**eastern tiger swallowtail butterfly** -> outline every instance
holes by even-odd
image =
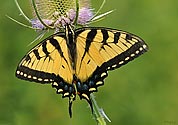
[[[107,71],[116,69],[132,60],[147,51],[148,48],[146,44],[142,39],[137,36],[124,31],[107,28],[97,27],[85,27],[74,30],[70,25],[66,25],[64,32],[59,32],[55,34],[50,36],[46,39],[41,42],[29,51],[22,59],[17,68],[16,72],[16,76],[21,79],[44,84],[48,83],[52,83],[52,87],[56,88],[57,94],[62,94],[62,97],[69,97],[69,113],[71,117],[72,114],[71,106],[77,95],[79,95],[80,99],[86,99],[90,106],[93,111],[90,95],[92,92],[96,92],[98,87],[104,84],[104,80],[108,75]]]

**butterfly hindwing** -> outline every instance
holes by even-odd
[[[72,80],[73,76],[68,53],[68,49],[66,44],[66,40],[62,32],[57,34],[53,35],[44,40],[36,46],[29,52],[25,55],[17,68],[16,75],[19,78],[27,80],[32,81],[43,83],[50,83],[54,81],[57,77],[55,76],[58,76],[62,78],[69,83],[72,83]]]

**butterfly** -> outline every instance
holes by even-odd
[[[108,71],[118,68],[139,56],[147,51],[148,47],[146,43],[139,37],[133,34],[124,31],[107,28],[99,27],[84,27],[75,29],[70,25],[66,25],[64,31],[52,35],[45,39],[33,48],[23,57],[18,66],[16,72],[16,77],[21,79],[44,84],[48,84],[51,83],[56,90],[57,94],[62,94],[62,98],[67,97],[69,98],[69,114],[72,118],[72,103],[76,98],[76,94],[82,99],[86,99],[90,106],[93,111],[92,103],[89,95],[93,92],[97,92],[98,87],[104,85],[104,80],[108,75]]]

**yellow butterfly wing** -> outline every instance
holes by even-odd
[[[61,78],[62,79],[68,83],[72,83],[73,77],[73,73],[72,68],[70,62],[70,57],[68,51],[67,45],[66,44],[66,40],[64,34],[65,33],[60,33],[53,35],[44,40],[36,46],[29,52],[25,55],[20,63],[17,68],[16,72],[16,76],[21,79],[37,82],[44,83],[49,83],[54,82],[58,77],[58,82]]]
[[[132,60],[147,51],[147,49],[148,49],[146,44],[142,39],[135,35],[123,31],[110,29],[108,28],[98,28],[92,27],[94,28],[88,27],[90,28],[82,28],[77,30],[76,32],[77,36],[76,41],[77,54],[76,73],[77,78],[81,80],[81,82],[85,82],[86,81],[91,77],[93,77],[93,73],[102,75],[101,76],[101,77],[107,75],[107,70],[112,70],[121,66]],[[102,84],[102,81],[104,78],[98,83]]]

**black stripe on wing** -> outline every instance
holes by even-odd
[[[56,80],[56,75],[54,74],[49,73],[41,71],[34,70],[27,67],[21,66],[19,67],[17,67],[16,73],[16,77],[21,79],[35,82],[42,83],[50,83],[54,81],[55,78]]]
[[[62,58],[68,63],[66,58],[64,56],[61,47],[56,39],[53,38],[56,36],[60,36],[61,38],[65,38],[64,34],[63,32],[59,32],[59,33],[52,35],[45,39],[41,42],[38,44],[33,48],[23,57],[18,66],[16,70],[16,77],[21,79],[35,82],[42,83],[50,83],[54,81],[57,77],[54,73],[50,73],[46,71],[42,71],[38,69],[35,68],[38,64],[35,64],[36,66],[33,67],[34,63],[37,59],[38,61],[39,62],[43,57],[45,62],[48,56],[50,60],[53,60],[53,58],[51,58],[50,53],[47,46],[47,42],[51,42],[49,43],[54,46],[54,47],[59,53],[61,57]],[[42,47],[42,55],[39,51],[39,48]],[[31,65],[29,68],[29,64],[31,63]],[[33,59],[33,63],[32,61]],[[32,66],[33,68],[31,68]]]
[[[98,72],[103,72],[107,70],[114,70],[116,68],[122,67],[121,66],[126,64],[139,56],[146,52],[148,49],[147,45],[143,42],[145,41],[139,41],[136,43],[127,50],[123,52],[115,57],[106,62],[105,62],[98,68],[100,69],[95,69],[100,71]]]

